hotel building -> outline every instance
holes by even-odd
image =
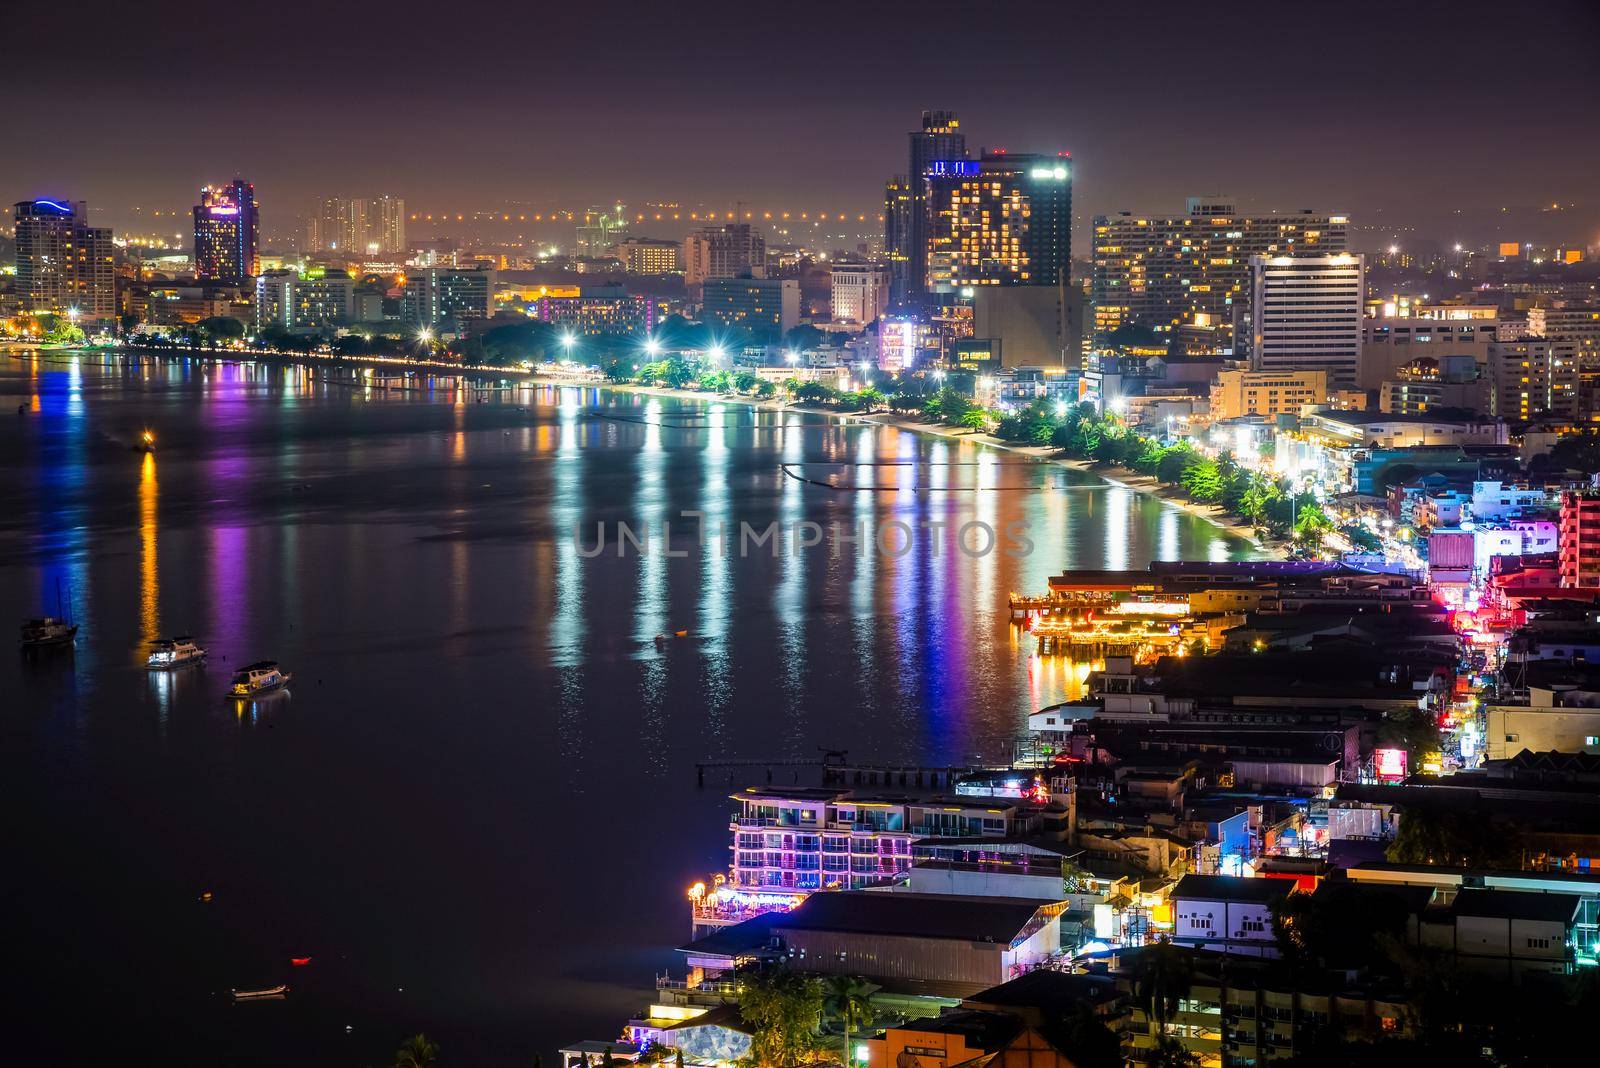
[[[1252,368],[1263,371],[1320,370],[1326,372],[1329,389],[1354,389],[1362,345],[1364,259],[1360,255],[1336,254],[1331,255],[1251,256],[1250,354]]]
[[[1125,323],[1137,323],[1159,331],[1174,331],[1186,326],[1219,330],[1226,341],[1249,296],[1249,257],[1345,252],[1347,245],[1348,216],[1340,214],[1303,213],[1244,216],[1225,198],[1191,197],[1182,216],[1151,217],[1127,212],[1095,218],[1091,295],[1093,310],[1091,347],[1106,348],[1114,331]]]
[[[800,305],[799,281],[792,279],[710,278],[703,285],[703,313],[705,320],[721,327],[748,331],[752,339],[774,342],[799,323]]]
[[[1275,417],[1280,414],[1298,415],[1303,405],[1320,405],[1328,402],[1327,373],[1321,370],[1269,371],[1230,369],[1220,371],[1210,387],[1210,416],[1213,422],[1239,418],[1248,415]]]
[[[868,324],[879,318],[889,306],[889,268],[878,264],[840,261],[834,264],[831,271],[831,314],[834,321]]]
[[[260,273],[258,209],[252,185],[241,179],[236,179],[226,186],[202,188],[201,203],[194,208],[194,262],[197,279],[241,285]]]
[[[84,320],[111,320],[117,313],[116,282],[111,229],[88,227],[85,202],[42,199],[19,202],[14,207],[17,297],[21,310],[75,315]]]
[[[659,275],[683,273],[683,246],[673,241],[632,238],[616,245],[616,254],[627,274]]]
[[[1000,839],[1017,836],[1029,827],[1029,817],[1017,800],[991,797],[947,797],[914,798],[903,795],[860,793],[824,788],[752,789],[730,796],[740,805],[729,824],[732,836],[731,887],[800,890],[863,887],[903,877],[913,865],[913,843],[930,838],[959,839]]]
[[[1065,157],[1024,154],[985,153],[979,160],[938,160],[930,162],[925,177],[927,236],[927,290],[942,293],[993,286],[1060,286],[1070,272],[1071,166]]]

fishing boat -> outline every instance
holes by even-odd
[[[230,992],[234,1003],[275,1000],[284,1000],[289,992],[288,984],[280,984],[275,986],[255,989],[235,989]]]
[[[25,620],[21,627],[21,642],[24,649],[37,649],[72,644],[79,626],[71,619],[70,598],[63,598],[61,584],[57,581],[57,615]]]
[[[196,643],[192,636],[175,636],[154,642],[147,660],[147,667],[152,670],[167,670],[201,663],[206,657],[206,651]]]
[[[291,674],[281,671],[276,662],[262,661],[248,666],[236,672],[233,677],[229,695],[238,698],[249,698],[283,689],[293,679]]]

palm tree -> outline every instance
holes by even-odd
[[[424,1034],[418,1033],[403,1042],[396,1054],[394,1068],[435,1068],[438,1061],[438,1046],[427,1039]]]
[[[1156,1022],[1158,1035],[1165,1039],[1167,1023],[1178,1010],[1180,999],[1187,994],[1192,978],[1190,960],[1165,938],[1154,946],[1146,948],[1141,954],[1135,987],[1136,995]]]
[[[852,1032],[869,1025],[875,1016],[870,999],[871,986],[860,978],[848,976],[835,976],[825,982],[825,1010],[840,1021],[843,1031],[843,1055],[841,1063],[848,1066],[853,1063],[850,1041]]]

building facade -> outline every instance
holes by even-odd
[[[194,263],[197,279],[243,285],[260,273],[258,208],[252,184],[240,178],[225,186],[202,188],[201,203],[194,208]]]
[[[1576,422],[1585,418],[1581,403],[1581,371],[1576,343],[1570,340],[1525,337],[1520,339],[1494,342],[1489,345],[1488,365],[1490,410],[1493,415],[1507,420],[1522,421],[1544,418]]]
[[[889,268],[882,265],[860,262],[841,261],[834,264],[831,271],[831,315],[835,322],[851,322],[865,325],[874,321],[886,311],[889,303]]]
[[[447,320],[487,319],[491,316],[496,273],[493,269],[446,268],[430,268],[414,269],[407,277],[403,295],[404,318],[406,322],[424,327],[431,327]]]
[[[933,161],[965,160],[966,156],[965,136],[960,129],[959,119],[953,111],[929,110],[922,113],[920,128],[909,133],[908,169],[905,177],[892,180],[886,189],[885,237],[891,265],[891,302],[896,304],[920,298],[926,290],[929,240],[926,175]]]
[[[294,331],[310,331],[347,324],[354,320],[355,280],[342,270],[318,270],[303,276],[293,271],[269,271],[256,278],[256,320],[258,326]]]
[[[1252,368],[1264,371],[1324,370],[1330,389],[1352,389],[1356,386],[1362,339],[1364,261],[1362,256],[1339,253],[1329,255],[1251,256],[1250,355]]]
[[[39,199],[16,203],[14,209],[16,265],[16,291],[21,311],[56,313],[83,320],[112,320],[117,314],[116,280],[111,229],[88,227],[85,202]]]
[[[1272,371],[1228,369],[1219,372],[1209,391],[1210,417],[1214,422],[1251,415],[1274,417],[1280,414],[1299,414],[1302,405],[1320,405],[1328,402],[1327,374],[1324,370]]]
[[[616,245],[616,254],[627,274],[660,275],[683,273],[683,246],[677,242],[639,238],[633,238]]]
[[[768,279],[744,277],[713,277],[704,282],[703,314],[706,321],[724,328],[746,330],[753,340],[775,342],[799,323],[800,307],[799,282],[793,279]]]
[[[802,788],[783,791],[754,788],[731,796],[739,805],[729,826],[733,837],[729,878],[732,886],[808,890],[863,887],[901,877],[913,866],[913,841],[935,837],[997,839],[1021,833],[1026,821],[1016,802],[990,798],[921,798]]]
[[[1584,492],[1567,492],[1561,498],[1558,544],[1560,578],[1562,587],[1600,587],[1600,493]]]
[[[927,243],[926,289],[932,292],[956,292],[990,286],[1059,286],[1070,275],[1071,167],[1067,158],[1027,154],[985,153],[980,160],[936,160],[929,163],[925,179]]]
[[[1095,218],[1090,301],[1093,307],[1091,347],[1108,348],[1114,332],[1126,322],[1171,332],[1189,324],[1216,330],[1229,346],[1235,317],[1249,299],[1250,257],[1345,252],[1347,245],[1348,216],[1313,212],[1243,216],[1223,197],[1189,197],[1184,214],[1164,217],[1142,216],[1129,212]]]
[[[697,287],[714,278],[763,277],[766,266],[766,245],[764,235],[748,224],[739,223],[700,229],[690,234],[683,244],[683,261],[686,286]]]

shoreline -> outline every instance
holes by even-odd
[[[1029,457],[1037,462],[1053,464],[1099,477],[1108,484],[1152,496],[1208,522],[1274,558],[1285,558],[1284,548],[1260,537],[1254,528],[1214,505],[1201,505],[1184,499],[1152,477],[1120,467],[1112,468],[1054,455],[1051,447],[1013,444],[983,433],[919,421],[890,413],[846,413],[776,400],[601,380],[557,378],[519,370],[358,356],[318,357],[308,354],[261,353],[222,349],[190,350],[220,362],[272,361],[309,367],[343,365],[423,370],[432,373],[485,378],[517,378],[527,385],[599,389],[679,400],[739,403],[755,409],[779,412],[791,411],[835,419],[843,423],[856,422],[890,426],[921,435],[967,442]],[[185,352],[120,346],[95,351],[185,359]],[[34,354],[45,351],[44,346],[23,344]],[[8,355],[17,355],[12,344],[0,343]]]

